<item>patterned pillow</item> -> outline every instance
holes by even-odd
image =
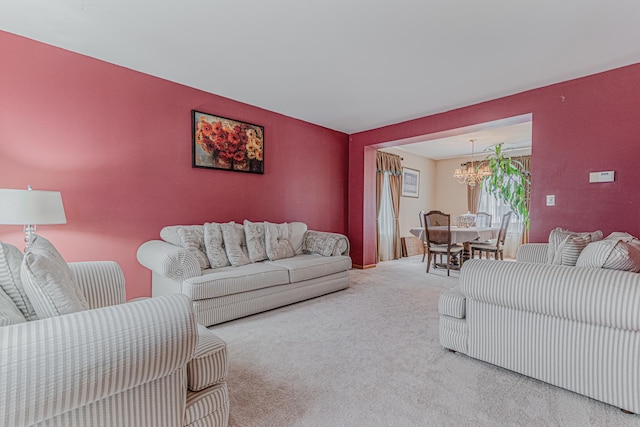
[[[265,222],[265,238],[266,250],[268,258],[273,261],[278,259],[289,258],[295,256],[295,252],[289,240],[289,229],[287,223],[277,224]]]
[[[180,227],[176,230],[181,240],[181,246],[195,256],[199,263],[201,269],[206,269],[210,267],[209,261],[204,251],[205,250],[204,237],[204,229],[200,229],[189,227]]]
[[[219,268],[231,265],[227,256],[225,249],[221,225],[217,223],[204,223],[204,241],[206,252],[211,268]]]
[[[24,283],[25,290],[39,318],[44,318],[67,314],[88,309],[89,305],[77,283],[72,271],[59,253],[49,241],[39,236],[35,236],[28,252],[25,254],[21,268],[21,277]]]
[[[220,225],[221,227],[224,243],[226,253],[231,265],[236,267],[252,263],[249,258],[246,247],[246,240],[243,226],[232,221],[231,222]]]
[[[265,244],[265,231],[263,223],[254,223],[244,219],[244,229],[249,259],[252,263],[262,261],[268,258],[267,256]]]
[[[584,236],[588,235],[591,236],[591,242],[602,240],[603,236],[603,232],[599,230],[592,232],[575,232],[567,230],[558,227],[550,232],[548,244],[547,249],[547,264],[553,264],[555,259],[556,253],[561,243],[569,236]]]
[[[0,327],[25,322],[26,320],[25,318],[9,296],[0,288]]]
[[[581,253],[584,249],[592,240],[591,234],[587,234],[583,235],[568,235],[558,247],[555,253],[553,264],[558,265],[575,266],[578,259]]]
[[[637,239],[626,241],[622,239],[618,240],[611,238],[589,244],[581,253],[575,266],[584,267],[601,268],[636,272],[640,272],[640,244]]]
[[[22,252],[15,246],[5,243],[0,242],[0,289],[12,300],[14,304],[20,311],[25,319],[30,320],[35,320],[38,318],[34,309],[25,292],[23,283],[21,279],[20,272],[23,256]]]

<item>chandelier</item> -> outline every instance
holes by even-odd
[[[460,184],[466,184],[469,186],[473,187],[482,182],[486,177],[492,175],[487,165],[477,166],[474,160],[474,149],[475,139],[471,139],[470,141],[472,145],[472,152],[471,161],[460,165],[465,169],[457,168],[455,171],[453,177],[457,179]]]

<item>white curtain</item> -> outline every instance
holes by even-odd
[[[492,195],[487,192],[483,188],[481,191],[478,211],[486,212],[492,215],[492,227],[500,227],[503,215],[512,210],[500,200],[497,199]],[[515,258],[517,250],[521,244],[523,225],[520,219],[515,212],[512,214],[503,249],[506,258]]]
[[[395,220],[392,202],[389,177],[389,172],[384,172],[383,185],[380,202],[380,210],[378,218],[379,236],[379,261],[394,260],[394,247],[395,243],[394,239],[395,225]]]

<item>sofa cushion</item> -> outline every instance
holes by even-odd
[[[201,269],[206,269],[210,267],[209,261],[205,252],[204,235],[204,228],[178,227],[177,233],[181,241],[181,246],[196,257]]]
[[[558,265],[575,266],[579,256],[586,246],[590,243],[592,238],[590,234],[586,234],[584,235],[569,235],[562,241],[556,250],[553,262],[554,265]]]
[[[14,303],[12,299],[6,294],[2,288],[0,288],[0,327],[25,322],[26,320],[22,313]]]
[[[211,268],[219,268],[231,265],[225,249],[221,225],[217,223],[204,223],[204,241],[206,254]]]
[[[246,246],[246,239],[243,226],[232,221],[221,225],[225,249],[228,258],[232,266],[237,267],[245,265],[250,263]]]
[[[218,426],[227,426],[229,415],[229,401],[227,383],[222,383],[208,389],[196,392],[187,390],[186,402],[183,425],[189,427]]]
[[[197,324],[198,342],[193,358],[187,363],[187,376],[188,388],[193,391],[199,391],[217,383],[225,379],[228,369],[227,350],[226,343],[212,332],[202,325]]]
[[[275,260],[293,257],[295,252],[289,240],[289,228],[287,223],[277,224],[264,221],[265,229],[265,242],[267,255],[270,260]]]
[[[245,220],[244,223],[244,229],[248,253],[249,258],[251,262],[257,262],[262,261],[268,258],[267,256],[265,244],[265,236],[264,223],[256,223]]]
[[[297,255],[293,257],[281,259],[275,261],[271,261],[270,264],[276,265],[287,269],[289,276],[289,282],[294,283],[325,276],[351,269],[351,258],[346,256],[339,256],[327,257],[315,254],[309,254],[307,255]]]
[[[25,254],[21,268],[21,277],[24,283],[25,291],[35,310],[37,315],[40,319],[71,313],[88,309],[89,305],[76,281],[71,269],[53,245],[47,240],[40,236],[35,236],[30,246],[29,251]]]
[[[438,313],[444,315],[460,319],[464,319],[466,314],[466,305],[465,296],[457,286],[442,293],[438,301]]]
[[[23,261],[23,253],[16,247],[9,244],[0,242],[0,287],[8,297],[12,300],[14,304],[20,311],[25,319],[30,320],[36,320],[37,316],[33,307],[26,294],[21,276],[21,265]]]
[[[566,230],[558,227],[550,232],[548,244],[547,249],[547,264],[553,264],[555,259],[555,255],[558,248],[563,241],[569,236],[576,236],[574,235],[583,236],[587,235],[591,236],[591,242],[602,240],[603,236],[603,232],[599,230],[592,232],[577,232]]]
[[[640,243],[632,235],[630,239],[621,238],[618,240],[611,238],[591,243],[582,251],[575,266],[584,267],[600,268],[627,271],[640,272]]]
[[[186,295],[193,300],[207,299],[232,294],[289,283],[289,277],[288,270],[283,267],[272,264],[262,262],[260,263],[250,263],[239,268],[230,266],[216,269],[204,270],[202,275],[184,280],[182,284],[182,293]]]

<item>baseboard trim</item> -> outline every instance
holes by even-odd
[[[362,265],[353,264],[352,267],[358,269],[364,269],[375,268],[376,266],[376,264],[371,264],[362,266]]]

